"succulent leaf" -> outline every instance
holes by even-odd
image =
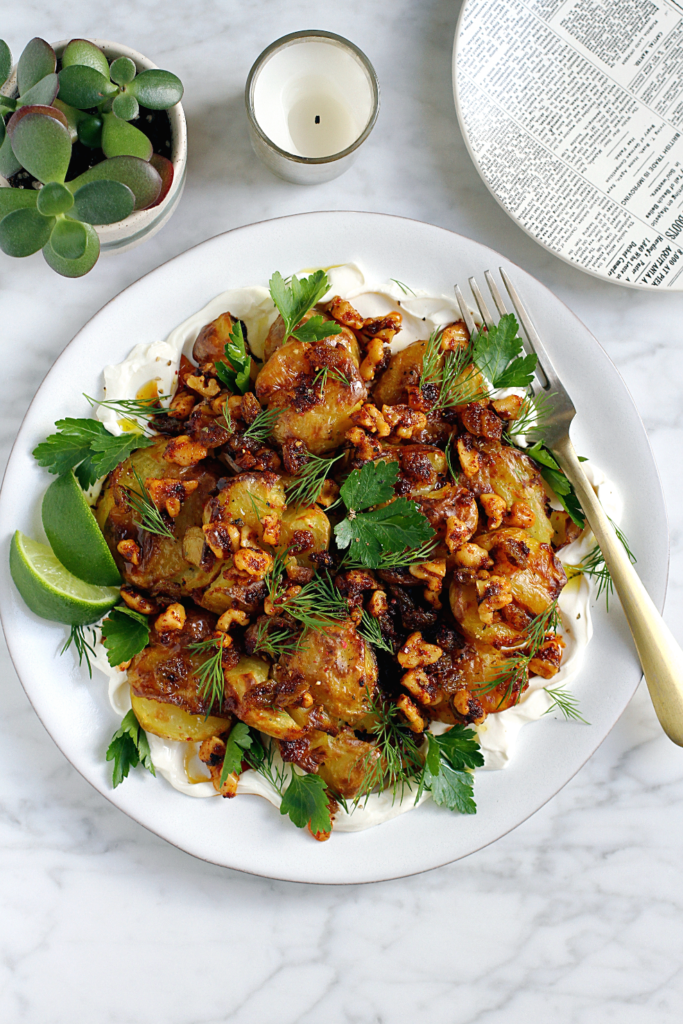
[[[159,69],[150,69],[142,72],[130,83],[128,90],[136,96],[141,105],[151,109],[166,110],[180,101],[183,95],[183,85],[179,78],[170,72]]]
[[[17,108],[27,105],[51,105],[57,95],[59,88],[59,81],[58,76],[54,73],[50,73],[21,95],[16,104]]]
[[[151,158],[150,163],[160,175],[162,184],[161,190],[156,200],[152,205],[154,207],[158,206],[163,201],[170,190],[174,176],[174,170],[172,162],[167,158],[155,153]]]
[[[25,208],[15,210],[4,217],[0,223],[0,247],[7,255],[15,257],[25,257],[34,253],[43,247],[49,239],[54,223],[54,218],[43,217],[36,209]]]
[[[14,154],[11,143],[10,137],[7,133],[0,149],[0,174],[6,178],[10,178],[14,174],[21,169],[21,165]]]
[[[36,207],[37,203],[38,192],[33,189],[9,188],[0,188],[0,219],[12,211],[25,208]]]
[[[71,157],[71,139],[67,128],[54,117],[36,113],[28,113],[13,124],[16,113],[8,124],[8,130],[15,156],[26,170],[41,182],[64,181]]]
[[[59,97],[63,102],[82,110],[97,106],[109,97],[116,94],[119,89],[94,68],[83,65],[71,65],[62,69],[59,74]]]
[[[69,41],[62,55],[62,68],[74,65],[87,66],[97,71],[108,79],[109,75],[109,63],[102,50],[89,40],[79,38]]]
[[[5,137],[5,126],[4,119],[0,115],[0,147]]]
[[[54,216],[65,213],[70,210],[74,203],[74,197],[68,188],[64,185],[58,182],[52,182],[45,185],[37,194],[37,208],[42,215],[47,216]]]
[[[154,204],[161,190],[161,178],[157,171],[147,162],[136,157],[122,156],[105,160],[91,168],[75,179],[66,183],[68,188],[74,193],[91,181],[107,179],[120,182],[128,186],[135,196],[135,210],[145,209]]]
[[[55,224],[49,239],[51,247],[57,256],[69,261],[79,259],[85,254],[87,240],[87,234],[85,225],[76,220],[62,219]]]
[[[17,103],[17,99],[4,95],[0,95],[0,115],[4,116],[5,113],[16,109]]]
[[[102,118],[92,115],[87,115],[78,123],[78,139],[85,145],[92,149],[101,148],[102,140],[102,131],[103,123]]]
[[[117,181],[103,179],[98,181],[92,181],[82,186],[74,195],[74,208],[71,216],[90,224],[109,224],[118,222],[124,219],[133,212],[135,198],[133,193],[129,187]]]
[[[89,116],[76,108],[69,105],[58,99],[53,100],[53,108],[59,110],[65,115],[67,127],[71,137],[72,143],[76,141],[78,137],[78,126],[81,120]]]
[[[132,156],[147,161],[151,158],[153,151],[152,143],[145,134],[126,121],[122,120],[113,113],[103,114],[102,149],[106,157]]]
[[[110,69],[110,76],[111,80],[119,85],[125,85],[132,81],[136,75],[136,65],[130,58],[123,56],[112,62]]]
[[[123,92],[114,98],[112,105],[112,112],[119,118],[128,122],[133,120],[139,116],[139,105],[137,100],[131,93]]]
[[[68,122],[66,116],[61,110],[49,105],[36,105],[21,106],[12,116],[7,125],[8,132],[11,136],[15,127],[21,119],[30,114],[40,114],[53,118],[68,128]]]
[[[12,61],[11,52],[6,42],[0,39],[0,85],[1,87],[10,76],[12,65]]]
[[[99,238],[94,228],[89,225],[84,225],[86,233],[86,248],[84,253],[80,258],[73,260],[66,259],[55,252],[49,239],[43,250],[43,254],[46,261],[51,268],[63,276],[73,278],[82,276],[89,272],[97,261],[100,250]]]
[[[28,91],[45,77],[54,73],[56,69],[56,57],[53,48],[43,39],[35,36],[26,46],[19,59],[17,67],[17,85],[19,94],[22,98]]]

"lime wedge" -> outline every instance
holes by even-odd
[[[96,622],[119,601],[119,592],[116,588],[96,586],[87,583],[72,575],[58,560],[50,548],[16,531],[12,539],[10,551],[10,569],[13,580],[25,602],[34,613],[43,618],[71,625],[84,625]]]
[[[56,557],[68,571],[86,582],[100,586],[114,586],[121,583],[121,577],[109,548],[74,473],[70,472],[56,479],[49,487],[44,497],[42,507],[42,519],[45,532]]]

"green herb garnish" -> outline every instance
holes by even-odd
[[[397,553],[416,548],[434,538],[434,531],[415,503],[401,497],[380,508],[363,512],[371,506],[389,501],[393,496],[399,469],[397,463],[379,461],[365,463],[361,469],[353,470],[341,488],[340,496],[349,511],[347,517],[334,527],[335,536],[338,546],[343,549],[348,548],[350,556],[368,568],[377,568],[387,553]]]
[[[549,450],[541,442],[537,442],[531,448],[525,449],[525,453],[539,465],[542,476],[552,488],[559,502],[575,524],[582,530],[585,526],[585,517],[577,496],[572,485]]]
[[[221,787],[225,784],[229,775],[234,772],[240,773],[242,763],[245,758],[245,751],[251,747],[253,742],[249,728],[245,723],[238,721],[233,725],[226,743],[226,751],[219,783]]]
[[[131,488],[124,487],[128,503],[139,518],[139,526],[149,533],[159,536],[174,539],[174,534],[162,516],[161,512],[152,499],[146,485],[135,468],[133,472],[140,491],[136,491]]]
[[[150,631],[148,618],[124,605],[119,605],[111,611],[102,624],[102,642],[107,651],[107,658],[110,665],[115,667],[128,661],[143,650],[149,642],[149,635]]]
[[[133,432],[126,432],[118,436],[111,435],[100,421],[84,418],[66,418],[56,421],[57,433],[50,435],[34,449],[33,455],[39,464],[55,475],[61,475],[73,469],[82,487],[86,490],[100,478],[111,472],[135,450],[153,444],[152,438]]]
[[[297,325],[329,289],[329,282],[325,271],[317,270],[308,277],[300,279],[293,275],[287,284],[278,271],[273,274],[269,283],[270,293],[273,301],[283,319],[285,328],[284,343],[291,336],[302,342],[313,342],[341,333],[342,328],[336,323],[324,320],[322,316],[318,315],[311,318],[297,329]]]
[[[227,362],[219,361],[215,364],[216,375],[223,384],[234,394],[245,394],[249,388],[251,368],[251,358],[246,349],[246,344],[241,321],[237,320],[234,324],[227,343],[224,348],[224,352]]]
[[[124,717],[119,729],[114,735],[106,753],[106,761],[114,761],[112,782],[115,789],[128,775],[130,768],[136,767],[139,763],[146,768],[155,776],[155,770],[152,762],[148,739],[145,732],[141,727],[132,709]]]

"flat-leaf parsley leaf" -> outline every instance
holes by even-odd
[[[216,363],[216,374],[219,379],[231,392],[243,394],[248,390],[250,382],[251,364],[251,358],[246,349],[246,344],[241,321],[236,320],[224,349],[225,358],[228,362],[220,361]]]
[[[498,325],[478,332],[472,342],[473,362],[491,383],[494,389],[513,387],[526,387],[532,382],[533,374],[537,364],[537,358],[535,354],[521,356],[523,345],[521,339],[517,336],[518,322],[513,314],[505,314],[500,319]]]
[[[106,761],[114,761],[112,782],[115,789],[128,775],[131,767],[135,767],[140,763],[155,776],[155,771],[151,758],[149,744],[146,734],[140,725],[132,709],[124,717],[119,729],[114,735],[106,753]]]
[[[293,769],[291,779],[287,788],[284,793],[280,809],[281,814],[287,814],[296,827],[303,828],[310,824],[312,834],[331,831],[331,820],[324,780],[320,776],[313,774],[300,775]]]
[[[120,605],[112,610],[102,624],[102,642],[107,651],[107,658],[110,665],[114,667],[128,661],[135,655],[143,650],[149,642],[149,623],[147,617],[136,612],[124,605]]]

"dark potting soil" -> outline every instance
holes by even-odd
[[[149,109],[141,106],[139,116],[131,123],[148,137],[152,144],[154,153],[171,159],[171,150],[172,140],[170,119],[166,111]],[[72,145],[72,154],[66,179],[71,180],[105,159],[102,149],[92,149],[77,141]],[[22,169],[8,179],[10,186],[16,188],[26,188],[39,187],[39,183],[26,171]]]

